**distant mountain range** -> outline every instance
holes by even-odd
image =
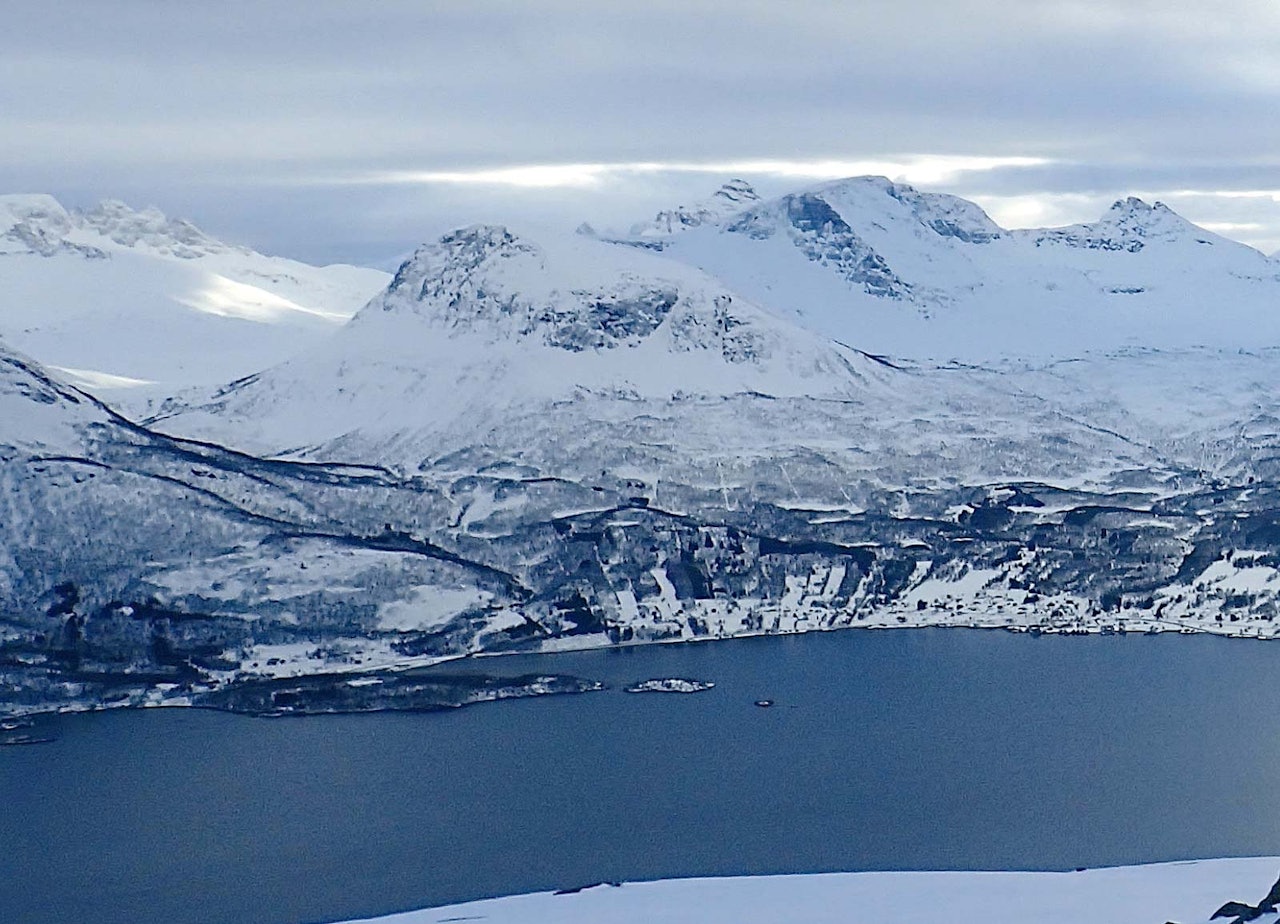
[[[1193,225],[1163,205],[1130,198],[1119,201],[1096,223],[1051,229],[1004,231],[975,204],[952,196],[926,193],[873,176],[825,184],[762,203],[740,182],[721,192],[749,206],[738,212],[710,206],[666,215],[611,240],[656,250],[715,275],[737,291],[819,333],[873,352],[938,360],[989,361],[1011,356],[1057,358],[1125,347],[1166,348],[1209,346],[1233,349],[1280,343],[1280,263],[1253,249]]]
[[[160,394],[193,384],[218,384],[282,360],[303,346],[322,340],[387,283],[388,274],[355,266],[316,267],[222,243],[187,222],[168,218],[153,208],[140,212],[112,200],[87,211],[67,210],[52,197],[41,195],[0,195],[0,335],[10,346],[29,352],[74,381],[98,389],[119,389],[155,383]]]
[[[1044,231],[1003,231],[972,203],[863,177],[763,201],[739,180],[698,206],[669,210],[625,233],[538,236],[491,224],[468,227],[421,246],[345,325],[357,287],[377,280],[352,268],[296,268],[212,241],[190,225],[112,205],[80,215],[41,198],[10,199],[0,273],[11,273],[0,312],[0,516],[0,710],[182,701],[256,711],[322,711],[342,678],[474,653],[700,639],[863,626],[977,625],[1035,631],[1210,631],[1272,638],[1280,595],[1280,330],[1273,329],[1280,292],[1275,261],[1189,224],[1162,206],[1122,200],[1099,223]],[[93,371],[140,376],[149,351],[180,353],[168,398],[134,420],[44,366],[75,368],[56,326],[21,327],[43,307],[71,329],[99,305],[111,321],[90,338]],[[290,302],[239,325],[171,300],[171,281],[234,276]],[[244,361],[237,345],[265,330],[290,333],[260,348],[271,362],[223,385],[207,381],[213,370]],[[100,267],[121,267],[119,290]]]

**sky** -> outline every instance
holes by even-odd
[[[487,220],[622,228],[664,207],[698,199],[735,175],[774,195],[844,175],[874,173],[977,200],[1006,228],[1094,220],[1122,195],[1162,200],[1193,221],[1271,253],[1280,249],[1280,7],[1274,0],[857,0],[570,2],[252,0],[180,4],[159,0],[57,0],[6,4],[0,40],[0,192],[50,192],[69,205],[87,206],[106,196],[184,216],[224,239],[307,260],[385,263],[452,227]]]

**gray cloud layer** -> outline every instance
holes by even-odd
[[[1193,4],[1023,0],[808,2],[520,2],[276,2],[166,3],[159,0],[65,1],[9,5],[0,39],[0,189],[50,191],[75,201],[113,194],[190,215],[231,237],[306,257],[363,259],[401,249],[447,225],[514,212],[568,221],[571,212],[606,222],[696,193],[707,177],[617,175],[602,187],[568,191],[344,182],[376,171],[463,170],[512,164],[822,158],[865,159],[931,154],[1040,157],[1052,164],[963,174],[944,184],[956,192],[986,196],[989,205],[1039,196],[1043,215],[1064,218],[1128,191],[1199,193],[1173,202],[1195,219],[1259,226],[1241,237],[1280,248],[1280,201],[1262,196],[1230,199],[1203,194],[1280,189],[1280,8],[1271,0],[1203,0]]]

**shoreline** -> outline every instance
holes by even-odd
[[[550,656],[597,651],[627,651],[655,646],[693,645],[852,631],[904,631],[934,629],[1003,632],[1020,635],[1073,637],[1178,635],[1201,636],[1256,642],[1273,641],[1280,633],[1280,623],[1269,636],[1247,631],[1251,627],[1241,624],[1238,632],[1199,622],[1189,625],[1160,619],[1128,620],[1113,624],[1102,621],[1065,621],[1059,624],[998,622],[993,619],[946,620],[899,623],[870,619],[838,625],[816,625],[775,630],[752,630],[720,635],[698,635],[614,642],[602,636],[563,637],[539,648],[471,652],[440,658],[416,658],[384,664],[365,665],[349,670],[334,669],[286,674],[244,676],[217,684],[197,686],[179,693],[157,687],[142,689],[98,703],[71,703],[50,708],[0,710],[0,719],[24,721],[49,717],[113,711],[122,709],[199,708],[258,718],[282,717],[276,712],[235,710],[196,700],[223,695],[238,688],[296,684],[314,684],[331,677],[334,684],[356,686],[441,669],[453,664],[479,663],[491,659]],[[296,718],[330,714],[341,715],[396,711],[383,708],[297,714]],[[460,708],[494,700],[483,699],[440,705],[441,709]],[[592,690],[533,692],[531,696],[562,695],[566,692],[596,692]]]

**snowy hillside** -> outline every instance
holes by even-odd
[[[1163,348],[1206,346],[1230,349],[1280,344],[1280,266],[1255,250],[1192,225],[1161,204],[1150,205],[1132,198],[1117,202],[1099,222],[1057,229],[1017,231],[1002,230],[975,204],[950,196],[923,192],[874,176],[830,183],[754,205],[737,214],[662,236],[649,226],[621,243],[662,248],[665,254],[708,271],[761,304],[797,320],[814,331],[870,352],[921,359],[987,361],[1010,356],[1050,358],[1136,346]]]
[[[263,368],[330,334],[385,284],[388,277],[379,271],[351,266],[314,267],[218,242],[185,221],[170,219],[152,208],[139,213],[118,202],[105,202],[88,211],[69,211],[48,195],[0,196],[0,338],[92,389],[117,397],[132,384],[157,383],[165,391],[193,384],[222,382]]]
[[[498,898],[378,918],[378,924],[441,924],[445,921],[483,920],[493,924],[733,924],[842,924],[857,923],[933,924],[940,919],[956,924],[1166,924],[1202,924],[1230,900],[1245,896],[1251,906],[1274,879],[1279,860],[1272,856],[1233,860],[1205,860],[1067,873],[837,873],[727,879],[679,879],[611,886],[605,883],[571,892]],[[1250,918],[1225,913],[1220,920],[1276,924],[1275,911]]]
[[[763,924],[879,924],[935,924],[938,920],[962,924],[1205,924],[1228,900],[1247,897],[1249,906],[1273,883],[1280,858],[1250,858],[1200,861],[1068,872],[878,872],[681,880],[594,886],[563,894],[546,893],[494,899],[377,918],[377,924],[439,924],[450,921],[482,920],[491,924]],[[1225,913],[1220,920],[1274,924],[1279,916],[1273,912],[1250,918]]]

